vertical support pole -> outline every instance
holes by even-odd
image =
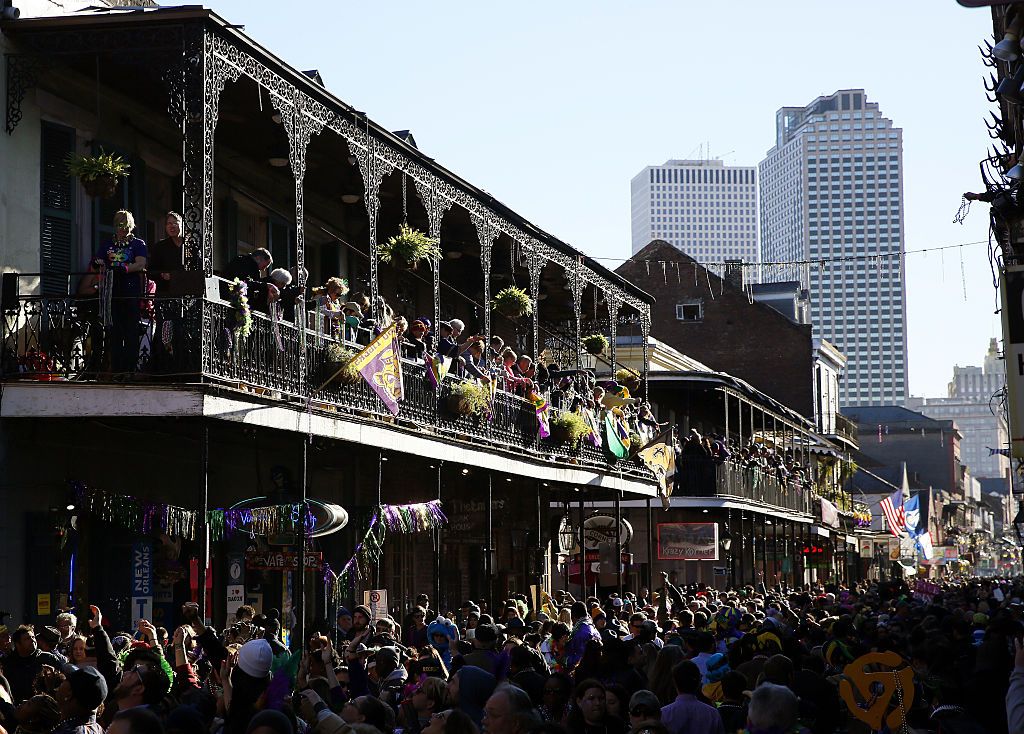
[[[566,549],[565,576],[565,591],[570,592],[571,575],[570,571],[571,553],[571,547]],[[567,527],[571,527],[570,504],[567,498],[564,502],[564,516],[566,520]]]
[[[648,549],[648,563],[646,584],[649,591],[653,588],[654,569],[655,557],[655,542],[652,501],[648,496],[646,507]]]
[[[535,483],[536,489],[536,503],[535,552],[534,557],[537,592],[534,607],[535,612],[540,610],[542,594],[544,587],[544,565],[543,560],[545,556],[543,538],[543,507],[541,483],[538,479]]]
[[[585,600],[587,593],[587,583],[588,579],[586,558],[585,535],[584,528],[585,514],[584,502],[582,492],[580,492],[580,497],[578,501],[578,516],[579,520],[578,539],[580,554],[580,583],[581,589],[580,600]]]
[[[610,291],[606,291],[605,296],[609,319],[609,329],[610,351],[611,371],[613,375],[617,368],[617,341],[618,315],[621,305],[621,299],[617,292]]]
[[[649,388],[648,384],[649,370],[649,339],[651,327],[651,313],[649,304],[644,304],[640,313],[641,325],[642,347],[642,361],[643,359],[642,372],[643,398],[649,401]]]
[[[614,501],[616,524],[616,577],[618,594],[621,599],[623,595],[622,557],[621,532],[622,524],[621,501],[621,491],[616,489],[615,492]]]
[[[724,407],[724,418],[725,440],[726,446],[728,446],[730,438],[729,410],[730,404],[729,393],[726,391],[722,391]]]
[[[574,335],[575,343],[573,347],[577,369],[582,369],[582,356],[583,352],[581,340],[582,336],[582,296],[586,285],[582,273],[582,264],[574,261],[570,267],[568,273],[570,289],[573,299],[574,325]]]
[[[743,403],[742,398],[737,398],[737,411],[738,433],[739,447],[741,451],[745,446],[743,436]]]
[[[489,611],[494,614],[494,585],[493,576],[494,570],[493,557],[494,553],[493,542],[493,474],[488,471],[487,500],[485,516],[486,532],[485,564],[486,574],[486,581],[485,586],[488,596]]]
[[[298,569],[295,599],[293,601],[293,614],[295,611],[294,606],[299,607],[295,615],[296,627],[294,631],[292,648],[305,647],[305,623],[307,614],[306,593],[306,548],[307,534],[305,521],[308,510],[306,503],[308,495],[308,441],[306,436],[301,436],[302,447],[300,497],[300,521],[298,557]]]
[[[200,509],[199,518],[201,525],[201,556],[199,560],[199,578],[198,599],[201,618],[206,624],[207,620],[207,598],[206,587],[208,567],[210,562],[210,540],[208,520],[208,473],[209,451],[209,427],[206,419],[202,419],[201,454],[200,465],[201,475],[199,485],[199,505]]]
[[[377,228],[380,206],[379,192],[383,177],[393,170],[393,166],[382,157],[382,150],[386,145],[370,134],[368,118],[357,123],[366,130],[363,139],[364,147],[359,146],[354,140],[349,143],[349,151],[356,158],[364,184],[364,203],[368,214],[371,314],[375,318],[379,317],[377,310],[379,298],[379,248]]]
[[[434,588],[433,590],[435,603],[439,610],[445,608],[442,604],[442,588],[440,566],[440,561],[442,550],[442,538],[443,528],[439,525],[434,530],[433,538],[434,546],[433,571],[434,577]],[[442,500],[442,490],[441,473],[443,462],[439,461],[437,467],[437,498],[439,502]]]

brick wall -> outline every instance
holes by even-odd
[[[813,355],[811,326],[794,323],[772,308],[756,302],[751,303],[743,289],[722,281],[665,241],[655,240],[615,271],[656,298],[652,311],[651,336],[719,371],[738,377],[807,417],[813,419]],[[688,299],[702,299],[703,319],[697,322],[676,319],[676,305]]]

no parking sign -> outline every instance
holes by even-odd
[[[370,608],[371,614],[371,621],[375,623],[380,618],[388,615],[388,608],[387,591],[382,589],[374,590],[364,591],[364,605]]]

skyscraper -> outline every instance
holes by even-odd
[[[868,102],[864,89],[846,89],[816,99],[805,107],[784,107],[776,113],[776,143],[759,165],[763,275],[766,280],[792,280],[798,278],[810,289],[811,319],[816,333],[837,346],[849,358],[841,390],[841,405],[902,405],[908,391],[905,291],[903,273],[902,131],[880,113],[877,103]],[[800,266],[774,266],[770,263],[804,261]]]
[[[700,262],[736,260],[753,263],[758,259],[756,167],[727,166],[720,160],[669,160],[664,165],[646,167],[631,181],[632,251],[636,253],[654,239],[665,240]]]

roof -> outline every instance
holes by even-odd
[[[946,429],[955,429],[955,421],[947,420],[938,420],[901,406],[843,406],[841,413],[859,425],[883,425],[889,428],[931,428],[935,430]]]
[[[198,5],[184,5],[175,7],[129,10],[121,9],[30,18],[1,22],[0,29],[4,34],[16,39],[19,34],[37,31],[81,30],[114,26],[154,24],[178,25],[185,21],[201,21],[218,31],[263,64],[275,70],[290,84],[333,110],[340,110],[359,119],[359,124],[392,147],[452,185],[465,191],[491,208],[495,214],[513,224],[525,233],[578,260],[590,270],[648,304],[653,304],[655,300],[650,294],[572,246],[538,227],[496,199],[492,195],[467,181],[423,153],[411,142],[380,126],[366,115],[345,102],[305,73],[288,64],[243,32],[244,26],[230,23],[211,9]]]

